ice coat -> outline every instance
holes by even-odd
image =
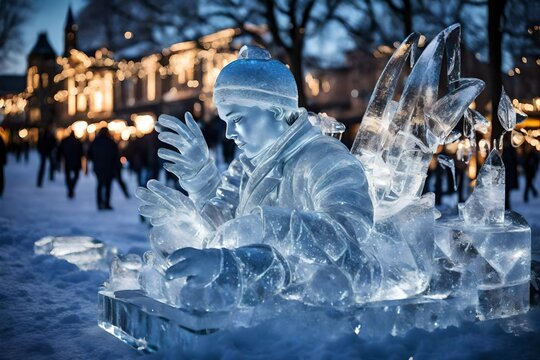
[[[373,208],[368,191],[368,185],[361,163],[336,139],[323,135],[317,127],[312,126],[305,113],[263,154],[251,160],[241,157],[239,162],[233,162],[218,184],[211,181],[202,186],[195,184],[183,184],[200,207],[201,214],[222,236],[221,241],[214,239],[208,247],[224,247],[222,272],[213,284],[230,291],[229,301],[246,304],[255,304],[270,296],[277,294],[316,304],[347,304],[354,300],[368,299],[379,290],[381,279],[381,270],[373,249],[366,241],[373,224]],[[253,243],[243,235],[250,232],[250,221],[242,221],[256,216],[263,227]],[[205,197],[213,186],[218,187],[213,198]],[[201,171],[207,171],[210,180],[214,171],[210,165]],[[244,239],[233,243],[229,239]]]

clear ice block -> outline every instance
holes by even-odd
[[[531,248],[531,230],[523,217],[516,213],[507,210],[504,219],[504,223],[488,225],[469,225],[457,217],[436,220],[435,231],[435,262],[437,269],[432,279],[430,293],[435,296],[454,296],[476,302],[477,314],[480,319],[503,317],[526,312],[529,306],[529,299],[528,295],[530,276]]]
[[[34,253],[37,255],[50,255],[67,261],[77,266],[82,270],[107,270],[110,262],[118,250],[113,247],[109,247],[99,240],[88,236],[71,236],[61,237],[47,236],[42,238],[34,243]]]

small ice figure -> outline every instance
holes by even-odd
[[[480,170],[476,180],[476,185],[472,193],[465,203],[458,205],[460,217],[464,220],[466,224],[482,225],[499,224],[504,222],[505,201],[505,171],[504,164],[497,149],[493,149]]]

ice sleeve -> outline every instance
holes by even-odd
[[[200,197],[198,202],[201,215],[212,228],[216,229],[221,225],[234,218],[239,199],[239,191],[242,180],[245,175],[241,165],[238,160],[234,159],[231,163],[228,168],[221,176],[217,176],[219,181],[215,186],[212,197],[208,198]],[[204,191],[211,191],[209,188]],[[190,192],[190,198],[193,196]],[[200,195],[202,192],[198,192]]]

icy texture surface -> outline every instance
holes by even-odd
[[[310,122],[315,126],[320,127],[322,133],[326,135],[334,137],[340,140],[346,128],[344,124],[338,121],[334,118],[329,116],[325,113],[321,113],[317,114],[310,113],[309,118]]]
[[[497,149],[493,149],[481,168],[476,180],[476,185],[472,193],[465,203],[458,205],[460,217],[469,225],[484,225],[501,223],[504,221],[505,199],[505,168]]]
[[[437,159],[441,167],[445,168],[450,170],[452,175],[454,191],[458,190],[457,189],[457,183],[456,178],[455,165],[454,160],[450,157],[446,155],[438,154]]]
[[[527,118],[527,115],[521,111],[513,107],[512,103],[509,97],[503,87],[501,94],[501,96],[498,108],[497,113],[498,118],[501,124],[506,131],[511,131],[515,126],[523,121]]]
[[[110,277],[111,281],[108,285],[109,288],[114,291],[127,290],[136,290],[140,288],[139,279],[139,274],[142,267],[142,261],[139,255],[133,254],[128,254],[126,255],[115,256],[110,267]]]
[[[34,243],[34,253],[37,255],[50,255],[67,261],[77,266],[82,270],[101,269],[107,269],[112,258],[116,251],[115,247],[108,247],[102,242],[94,238],[86,236],[71,236],[61,237],[47,236]]]
[[[399,77],[407,58],[417,45],[419,34],[412,34],[401,44],[389,61],[380,78],[373,93],[351,151],[360,159],[366,171],[375,211],[375,219],[383,219],[398,212],[418,199],[422,191],[429,163],[439,144],[456,140],[457,136],[451,132],[468,107],[483,88],[484,84],[481,80],[461,78],[459,52],[460,26],[454,25],[443,31],[427,46],[418,59],[407,80],[402,94],[398,102],[393,100]],[[447,56],[448,93],[438,99],[439,76],[445,47]]]
[[[223,103],[230,103],[235,104],[241,102],[246,105],[267,107],[272,106],[295,111],[298,107],[298,93],[292,72],[280,62],[271,58],[269,52],[256,46],[245,45],[240,50],[238,60],[232,62],[223,68],[214,86],[214,103],[218,106]],[[264,84],[264,89],[259,85]]]
[[[399,101],[392,100],[402,68],[416,48],[419,34],[412,34],[398,48],[379,79],[351,152],[335,139],[342,129],[334,120],[296,108],[296,85],[288,69],[259,48],[242,48],[238,59],[224,68],[216,83],[215,100],[220,118],[227,124],[227,137],[235,141],[242,153],[221,176],[208,156],[207,147],[195,121],[187,114],[184,122],[169,116],[160,117],[160,138],[178,151],[160,152],[160,156],[169,162],[166,169],[176,174],[188,197],[153,180],[136,192],[142,203],[139,212],[153,224],[150,237],[152,250],[146,253],[135,277],[133,262],[116,262],[118,276],[112,271],[107,297],[113,305],[107,316],[118,311],[137,314],[146,306],[140,302],[157,301],[162,307],[192,314],[229,314],[255,311],[260,315],[267,306],[285,301],[331,310],[361,307],[360,324],[381,322],[384,333],[402,334],[412,327],[429,329],[456,324],[478,313],[486,319],[526,310],[522,279],[502,269],[504,261],[526,249],[517,243],[500,250],[501,259],[490,253],[490,245],[475,250],[480,254],[471,266],[467,256],[441,255],[443,245],[438,244],[434,257],[435,219],[441,216],[434,208],[434,194],[421,195],[429,164],[439,145],[460,138],[453,128],[465,114],[464,134],[474,155],[475,130],[482,130],[486,120],[467,109],[484,86],[481,80],[461,78],[459,52],[460,26],[452,26],[440,33],[423,51],[407,79]],[[475,215],[485,220],[486,234],[501,230],[505,217],[498,218],[500,178],[504,179],[504,168],[495,155],[490,156],[480,173],[475,193],[460,211],[469,223]],[[143,296],[125,306],[115,293],[115,277],[127,277],[125,288],[138,289]],[[112,316],[102,323],[110,331],[132,329],[155,336],[169,336],[144,324],[121,327]],[[446,53],[447,92],[438,97],[440,71]],[[167,329],[174,314],[157,322]],[[453,168],[452,160],[440,156],[441,165]],[[233,317],[233,326],[242,325],[242,317]],[[251,325],[266,317],[253,316]],[[457,219],[457,227],[467,224]],[[377,316],[382,306],[385,316]],[[149,312],[141,318],[153,318]],[[439,318],[435,314],[449,312]],[[503,234],[514,224],[510,222]]]
[[[512,212],[507,212],[503,222],[498,225],[472,226],[457,218],[440,219],[435,225],[435,266],[439,268],[435,273],[430,288],[430,294],[442,297],[452,296],[462,298],[464,302],[475,304],[480,318],[493,318],[512,315],[527,311],[529,304],[529,287],[531,252],[531,229],[521,216]]]

